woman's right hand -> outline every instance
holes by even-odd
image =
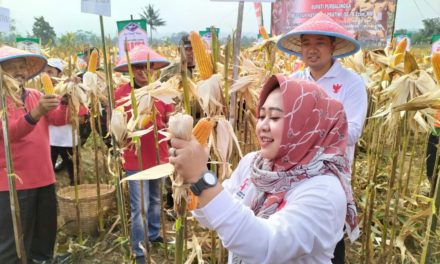
[[[176,138],[171,138],[171,146],[172,146],[169,150],[169,162],[174,165],[175,169],[179,175],[183,178],[185,183],[194,183],[198,181],[201,176],[203,172],[207,170],[207,163],[209,155],[208,152],[208,148],[200,145],[198,141],[193,137],[191,141],[184,140]]]

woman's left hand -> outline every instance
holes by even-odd
[[[191,141],[184,140],[176,138],[171,138],[171,146],[172,146],[169,150],[169,162],[174,165],[175,169],[180,176],[183,177],[185,183],[194,183],[198,181],[201,176],[203,172],[207,170],[208,152],[208,148],[204,147],[198,143],[198,141],[193,137]]]

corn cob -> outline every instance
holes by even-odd
[[[209,136],[214,126],[214,122],[213,122],[208,118],[203,118],[198,121],[198,122],[195,127],[194,127],[192,132],[194,136],[200,144],[204,146],[207,144]],[[189,210],[193,210],[197,208],[198,201],[198,197],[193,194],[192,192],[188,192],[188,206],[187,206]]]
[[[95,73],[97,69],[98,52],[95,48],[91,53],[88,64],[88,72],[90,72]]]
[[[434,75],[437,82],[437,85],[440,86],[440,52],[434,52],[436,53],[432,54],[431,60],[431,64],[433,69]]]
[[[395,67],[399,64],[404,60],[407,43],[407,38],[405,38],[401,40],[396,47],[393,53],[393,58],[391,62],[391,67]]]
[[[49,76],[47,73],[43,73],[41,77],[41,80],[45,94],[54,94],[54,89],[51,78]]]
[[[193,127],[192,133],[201,145],[205,146],[207,145],[209,136],[214,126],[214,123],[208,118],[203,118],[198,121],[198,122],[194,128]]]
[[[194,195],[190,190],[188,193],[187,206],[188,210],[190,210],[191,211],[196,209],[198,204],[198,197]]]
[[[393,55],[405,52],[406,51],[407,43],[407,38],[403,38],[398,44],[393,54]]]
[[[214,71],[213,68],[212,62],[209,55],[207,54],[203,41],[199,35],[198,33],[192,31],[189,35],[189,39],[191,43],[193,50],[194,56],[198,70],[199,68],[200,77],[202,80],[206,80],[212,76]]]

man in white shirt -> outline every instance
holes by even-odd
[[[59,155],[62,159],[62,162],[67,169],[69,177],[69,184],[74,186],[74,171],[72,158],[73,152],[72,124],[65,124],[67,125],[57,126],[49,125],[49,131],[51,150],[51,154],[52,164],[55,170],[56,168],[56,163]],[[57,81],[52,78],[61,78],[63,75],[64,63],[61,59],[57,58],[50,58],[44,70],[52,79],[55,85]],[[80,124],[84,123],[84,117],[82,113],[80,116],[78,116]],[[79,138],[77,136],[76,141],[76,145],[78,145]]]
[[[346,153],[350,168],[354,157],[355,145],[361,135],[367,112],[368,104],[367,94],[364,82],[360,76],[352,71],[343,68],[337,59],[354,54],[360,49],[359,43],[353,38],[351,34],[325,14],[319,12],[317,15],[295,28],[293,30],[281,37],[277,44],[279,49],[285,52],[299,57],[303,60],[307,67],[303,70],[295,73],[290,77],[304,79],[316,82],[322,88],[326,91],[329,96],[338,100],[342,103],[347,116],[348,128],[348,139]],[[344,240],[342,239],[338,244],[335,250],[333,263],[344,263],[345,251]]]

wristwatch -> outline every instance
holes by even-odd
[[[199,180],[191,185],[190,188],[194,195],[199,196],[202,192],[204,190],[213,187],[217,184],[218,179],[217,178],[211,171],[208,170],[204,172]]]

